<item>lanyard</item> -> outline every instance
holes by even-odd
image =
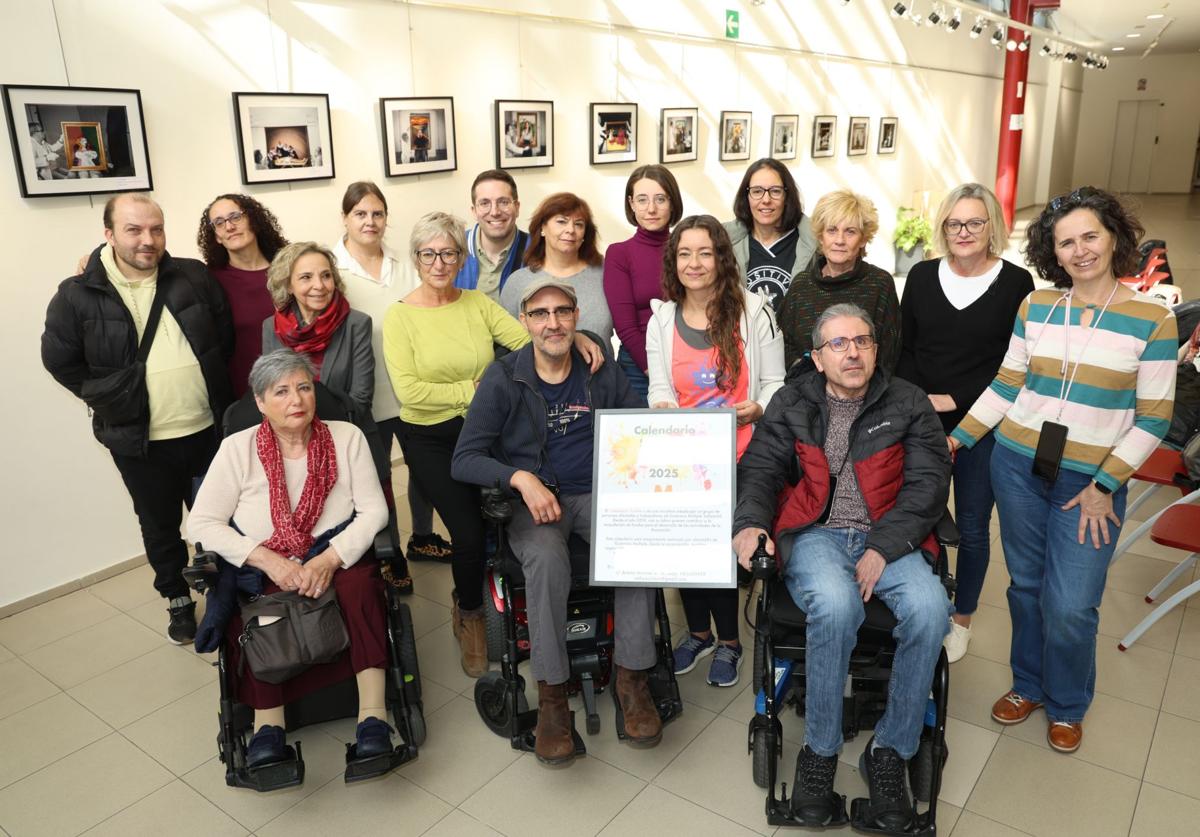
[[[1066,308],[1064,316],[1065,338],[1065,344],[1060,374],[1063,379],[1060,383],[1059,409],[1056,418],[1056,422],[1060,419],[1083,357],[1097,329],[1101,319],[1109,306],[1120,284],[1118,281],[1114,286],[1103,306],[1090,325],[1086,339],[1075,362],[1075,366],[1069,379],[1065,377],[1069,361],[1070,347],[1070,314],[1073,289],[1065,295]]]

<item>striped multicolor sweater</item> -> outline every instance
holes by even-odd
[[[1059,289],[1035,290],[1021,303],[1005,358],[996,377],[951,435],[968,448],[998,424],[997,442],[1032,459],[1044,421],[1057,421],[1070,428],[1061,467],[1094,476],[1095,481],[1113,490],[1124,484],[1160,443],[1172,418],[1176,374],[1177,326],[1173,312],[1155,299],[1139,292],[1133,299],[1111,305],[1100,319],[1060,414],[1060,394],[1064,379],[1069,381],[1090,332],[1078,326],[1085,306],[1076,302],[1071,305],[1070,355],[1065,376],[1061,372],[1067,333],[1064,327],[1066,304],[1053,305],[1064,295]]]

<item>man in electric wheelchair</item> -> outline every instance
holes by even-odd
[[[788,822],[808,826],[836,825],[846,821],[843,798],[834,792],[834,777],[843,740],[843,699],[848,669],[869,600],[876,596],[894,614],[896,643],[885,708],[859,764],[869,790],[869,803],[856,805],[855,826],[894,834],[917,830],[915,809],[907,786],[906,763],[918,750],[934,673],[948,625],[950,606],[945,588],[927,560],[938,548],[931,533],[946,509],[951,464],[945,435],[927,396],[909,382],[894,379],[877,367],[874,329],[868,314],[856,305],[838,303],[822,313],[814,326],[812,359],[817,369],[793,375],[771,402],[739,464],[733,546],[741,564],[748,569],[762,535],[768,552],[775,552],[769,537],[793,539],[788,554],[775,556],[792,599],[806,617],[805,745],[798,756]]]
[[[572,533],[590,539],[593,443],[593,409],[645,407],[615,363],[606,362],[594,374],[572,347],[579,310],[572,284],[549,277],[531,283],[522,294],[520,319],[531,335],[531,343],[488,366],[474,397],[453,458],[451,475],[460,482],[513,489],[522,497],[507,528],[509,541],[525,576],[532,668],[538,684],[538,717],[535,732],[535,754],[542,763],[565,764],[577,754],[566,693],[570,671],[565,636],[568,597],[572,584],[567,542]],[[661,740],[662,721],[651,697],[646,670],[655,664],[655,589],[622,587],[615,591],[615,692],[624,720],[624,737],[635,745],[654,746]]]

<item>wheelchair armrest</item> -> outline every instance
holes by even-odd
[[[960,539],[960,534],[956,524],[949,510],[947,508],[934,528],[934,535],[937,542],[944,547],[958,547]]]
[[[214,584],[219,573],[219,564],[220,556],[215,552],[204,549],[201,543],[195,543],[196,551],[190,564],[182,570],[182,576],[190,588],[202,594],[206,593],[209,587]]]
[[[513,494],[500,486],[498,481],[494,487],[482,489],[482,514],[488,520],[494,523],[506,523],[513,518]]]

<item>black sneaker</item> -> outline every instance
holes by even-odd
[[[371,715],[356,726],[356,756],[360,759],[374,757],[392,752],[393,747],[390,736],[391,728],[387,723]]]
[[[168,609],[169,617],[169,624],[167,630],[168,639],[174,644],[181,645],[193,643],[197,632],[197,624],[195,616],[196,603],[188,597],[179,597],[170,600]]]
[[[808,827],[822,827],[830,824],[843,807],[842,799],[834,790],[834,780],[838,761],[837,756],[824,757],[816,753],[806,744],[798,755],[791,799],[792,813]]]
[[[446,541],[436,532],[422,535],[412,535],[406,547],[405,552],[409,561],[433,561],[449,564],[452,558],[452,545]]]
[[[866,823],[890,832],[901,832],[908,828],[916,814],[907,784],[907,764],[894,749],[886,747],[874,748],[873,737],[860,758],[860,770],[867,783],[870,796],[864,819]]]
[[[254,768],[267,764],[275,763],[286,760],[288,756],[284,729],[275,725],[264,725],[257,730],[251,739],[247,747],[246,760],[247,767]]]

